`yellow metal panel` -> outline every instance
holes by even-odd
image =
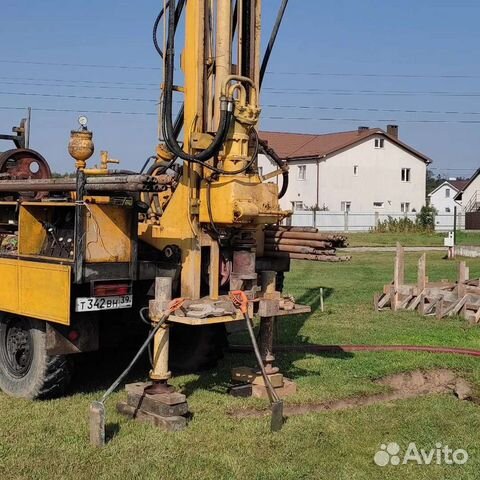
[[[18,260],[2,259],[0,261],[0,310],[4,311],[13,312],[18,311],[19,307],[18,271],[17,266]]]
[[[86,261],[94,263],[101,262],[129,262],[131,257],[131,220],[132,210],[109,205],[89,205],[86,211]]]
[[[278,187],[271,183],[261,183],[257,175],[243,176],[220,176],[218,180],[212,183],[210,189],[210,200],[213,222],[226,225],[245,224],[259,224],[274,223],[285,216],[287,212],[280,211],[278,204]],[[202,182],[200,198],[200,223],[210,223],[210,217],[208,209],[208,192],[206,182]]]
[[[48,207],[44,206],[39,202],[36,206],[31,205],[27,206],[21,205],[19,213],[19,254],[22,255],[36,254],[40,253],[41,249],[46,237],[46,232],[41,222],[49,220],[49,211]]]
[[[70,295],[71,267],[62,265],[22,261],[18,261],[18,275],[19,309],[18,313],[35,318],[47,320],[65,325],[69,325],[70,321]]]
[[[11,259],[0,258],[0,310],[66,325],[70,325],[70,299],[71,267],[62,265],[26,261]]]

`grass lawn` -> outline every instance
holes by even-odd
[[[347,233],[349,245],[353,247],[366,246],[395,246],[397,241],[404,246],[443,246],[443,240],[446,236],[446,233],[398,233],[354,232]],[[458,245],[480,245],[480,232],[472,232],[458,231],[456,237],[456,241]]]
[[[34,403],[0,396],[0,478],[5,479],[241,479],[375,479],[479,479],[480,445],[477,438],[480,425],[480,407],[447,395],[433,395],[348,410],[291,417],[280,433],[269,434],[268,419],[233,419],[228,412],[249,407],[264,408],[267,404],[260,400],[230,398],[227,394],[230,367],[236,365],[253,365],[252,355],[227,355],[216,370],[204,374],[176,377],[173,383],[187,393],[193,418],[186,432],[168,434],[154,428],[126,420],[115,412],[114,404],[125,397],[124,391],[117,392],[108,404],[107,420],[119,431],[102,451],[88,445],[87,414],[89,403],[98,397],[130,359],[117,353],[112,357],[95,355],[83,365],[70,396],[57,400]],[[280,320],[279,341],[283,343],[341,343],[450,345],[480,349],[480,329],[455,318],[439,321],[412,313],[372,312],[372,295],[392,279],[393,253],[357,253],[351,262],[342,264],[295,262],[285,288],[301,302],[313,305],[312,315]],[[279,355],[279,365],[285,374],[298,383],[298,393],[288,399],[289,403],[301,403],[377,393],[384,391],[374,380],[385,375],[421,368],[448,367],[460,372],[480,390],[479,360],[473,358],[399,352],[334,355]],[[381,444],[395,441],[405,448],[410,441],[429,451],[437,443],[467,450],[471,459],[464,465],[408,465],[377,467],[372,459]],[[442,252],[428,252],[429,278],[455,278],[457,263],[442,260]],[[414,279],[417,254],[406,254],[407,278]],[[480,277],[480,259],[469,262],[472,277]],[[318,311],[320,286],[326,291],[325,313]],[[129,380],[145,379],[146,367],[138,367]],[[243,342],[246,338],[240,333],[233,341]]]

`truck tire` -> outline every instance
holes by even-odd
[[[63,394],[70,380],[70,372],[69,363],[66,356],[62,355],[51,356],[47,354],[46,343],[45,322],[11,314],[0,313],[0,389],[5,393],[11,396],[32,399],[43,399],[56,397]]]

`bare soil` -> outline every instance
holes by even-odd
[[[390,388],[390,392],[368,396],[360,396],[320,403],[284,406],[284,416],[300,415],[315,412],[332,411],[349,409],[432,394],[453,394],[461,400],[470,400],[478,403],[472,396],[472,388],[468,382],[451,370],[445,369],[438,369],[427,371],[415,370],[415,371],[391,375],[374,381],[379,384]],[[231,412],[230,415],[236,418],[246,418],[266,416],[270,414],[270,410],[245,409]]]

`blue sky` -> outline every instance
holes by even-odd
[[[264,85],[262,128],[267,130],[318,133],[350,130],[362,125],[385,128],[386,123],[399,123],[401,139],[432,158],[434,171],[450,176],[467,175],[479,166],[480,134],[480,66],[477,61],[480,44],[480,2],[472,0],[356,0],[291,0]],[[87,113],[94,133],[97,151],[105,149],[121,160],[124,168],[139,168],[145,158],[154,152],[157,139],[157,121],[154,112],[161,77],[160,62],[151,43],[151,26],[164,0],[139,0],[135,2],[119,0],[84,0],[80,2],[53,0],[47,2],[2,0],[2,14],[0,66],[0,132],[7,132],[24,113],[14,108],[33,106],[32,147],[40,151],[57,171],[72,171],[72,163],[66,149],[70,129],[76,128],[78,114],[92,110],[140,113],[135,115]],[[264,38],[268,37],[280,0],[264,0]],[[73,112],[46,112],[50,108]],[[61,66],[55,64],[78,64],[91,66]],[[103,97],[94,99],[76,98],[71,96]],[[0,143],[0,150],[8,148]]]

